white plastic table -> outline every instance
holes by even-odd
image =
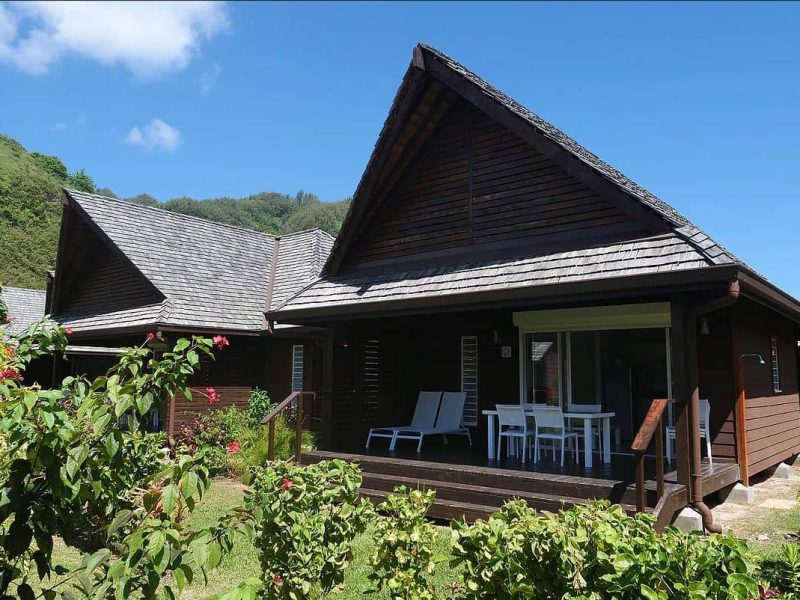
[[[563,412],[565,419],[583,420],[584,430],[584,466],[593,467],[593,448],[592,421],[602,421],[603,430],[602,437],[602,462],[607,463],[611,462],[610,425],[611,418],[615,417],[615,412],[588,413],[576,412]],[[483,410],[482,414],[488,416],[487,439],[488,446],[487,450],[488,460],[496,460],[496,428],[497,410]],[[526,409],[525,414],[530,417],[534,416],[533,409]]]

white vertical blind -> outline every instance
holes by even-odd
[[[292,391],[302,391],[304,386],[304,346],[301,344],[296,344],[292,346],[292,379],[291,383],[292,387]]]
[[[461,388],[462,392],[466,392],[466,399],[463,416],[463,425],[468,426],[478,426],[478,340],[477,336],[461,336]]]

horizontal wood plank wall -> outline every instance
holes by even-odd
[[[462,315],[417,316],[413,318],[386,319],[380,322],[365,322],[359,327],[342,327],[336,332],[334,345],[331,450],[357,450],[363,446],[369,427],[398,425],[411,422],[418,395],[421,390],[442,391],[459,391],[461,386],[460,347],[462,334],[478,336],[479,354],[479,411],[499,403],[518,403],[518,360],[517,335],[508,311],[502,314],[486,311],[466,317]],[[478,427],[473,429],[476,445],[482,443],[486,427],[486,418],[479,414]],[[501,358],[501,345],[510,345],[513,351],[511,357]],[[497,328],[502,343],[498,345],[493,342],[493,332]],[[441,443],[433,438],[432,444]]]
[[[190,388],[193,395],[192,400],[188,400],[180,391],[175,394],[174,417],[175,421],[173,429],[176,433],[180,426],[191,421],[199,415],[226,408],[230,406],[246,409],[251,389],[246,386],[222,386],[215,388],[221,399],[213,405],[209,405],[207,398],[203,395],[206,388]],[[165,426],[165,430],[169,431],[169,409],[168,416]]]
[[[797,354],[797,328],[792,322],[748,300],[742,300],[734,308],[739,311],[741,353],[759,353],[766,362],[761,366],[756,359],[743,358],[746,398],[746,429],[750,475],[760,472],[800,452],[800,395],[798,391]],[[773,392],[771,364],[770,335],[777,335],[779,340],[779,361],[782,392]]]
[[[125,262],[94,234],[82,220],[75,218],[70,243],[82,246],[74,252],[85,255],[86,259],[83,263],[83,268],[78,271],[68,273],[59,303],[59,312],[88,313],[118,310],[151,304],[158,302],[160,297],[147,282],[141,274]]]
[[[514,240],[531,244],[556,242],[568,235],[578,243],[580,237],[610,235],[620,236],[641,231],[640,225],[501,126],[463,100],[458,100],[450,109],[411,166],[388,196],[357,241],[348,262],[350,267],[421,253]]]
[[[702,398],[708,398],[711,406],[711,422],[710,427],[712,443],[712,453],[714,457],[735,459],[736,455],[734,410],[736,397],[731,351],[730,322],[728,313],[707,315],[709,330],[708,335],[698,335],[698,353],[700,393]]]

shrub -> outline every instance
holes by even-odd
[[[479,521],[470,527],[462,522],[454,523],[454,564],[461,565],[468,598],[515,598],[668,599],[722,598],[745,599],[759,596],[746,543],[730,535],[704,537],[669,528],[662,534],[655,533],[653,516],[640,514],[630,518],[618,505],[598,502],[553,514],[538,515],[521,500],[505,504],[502,510],[487,521]]]
[[[434,490],[410,491],[403,487],[395,488],[396,495],[390,495],[377,509],[384,515],[378,518],[374,540],[376,548],[371,560],[372,572],[369,578],[377,584],[378,591],[386,589],[393,600],[419,600],[434,599],[435,593],[430,577],[434,573],[433,547],[436,537],[436,527],[424,518],[436,497]]]
[[[272,411],[275,405],[271,400],[267,392],[258,388],[254,388],[250,394],[248,402],[248,420],[251,427],[255,427],[260,425],[262,419]]]
[[[246,505],[253,513],[255,524],[255,542],[261,566],[262,596],[267,598],[301,600],[318,597],[329,592],[343,581],[344,571],[352,556],[352,544],[356,535],[364,530],[372,507],[358,501],[358,489],[361,483],[361,475],[357,465],[338,460],[306,466],[281,461],[272,463],[258,472],[253,483],[252,492],[246,497]]]
[[[782,544],[780,557],[763,560],[761,564],[761,574],[770,589],[781,593],[780,597],[789,600],[800,600],[800,544]]]

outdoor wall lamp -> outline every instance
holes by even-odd
[[[763,358],[760,354],[754,353],[746,353],[740,355],[738,359],[742,359],[748,357],[752,357],[757,358],[760,365],[764,365],[765,363],[764,359]]]

